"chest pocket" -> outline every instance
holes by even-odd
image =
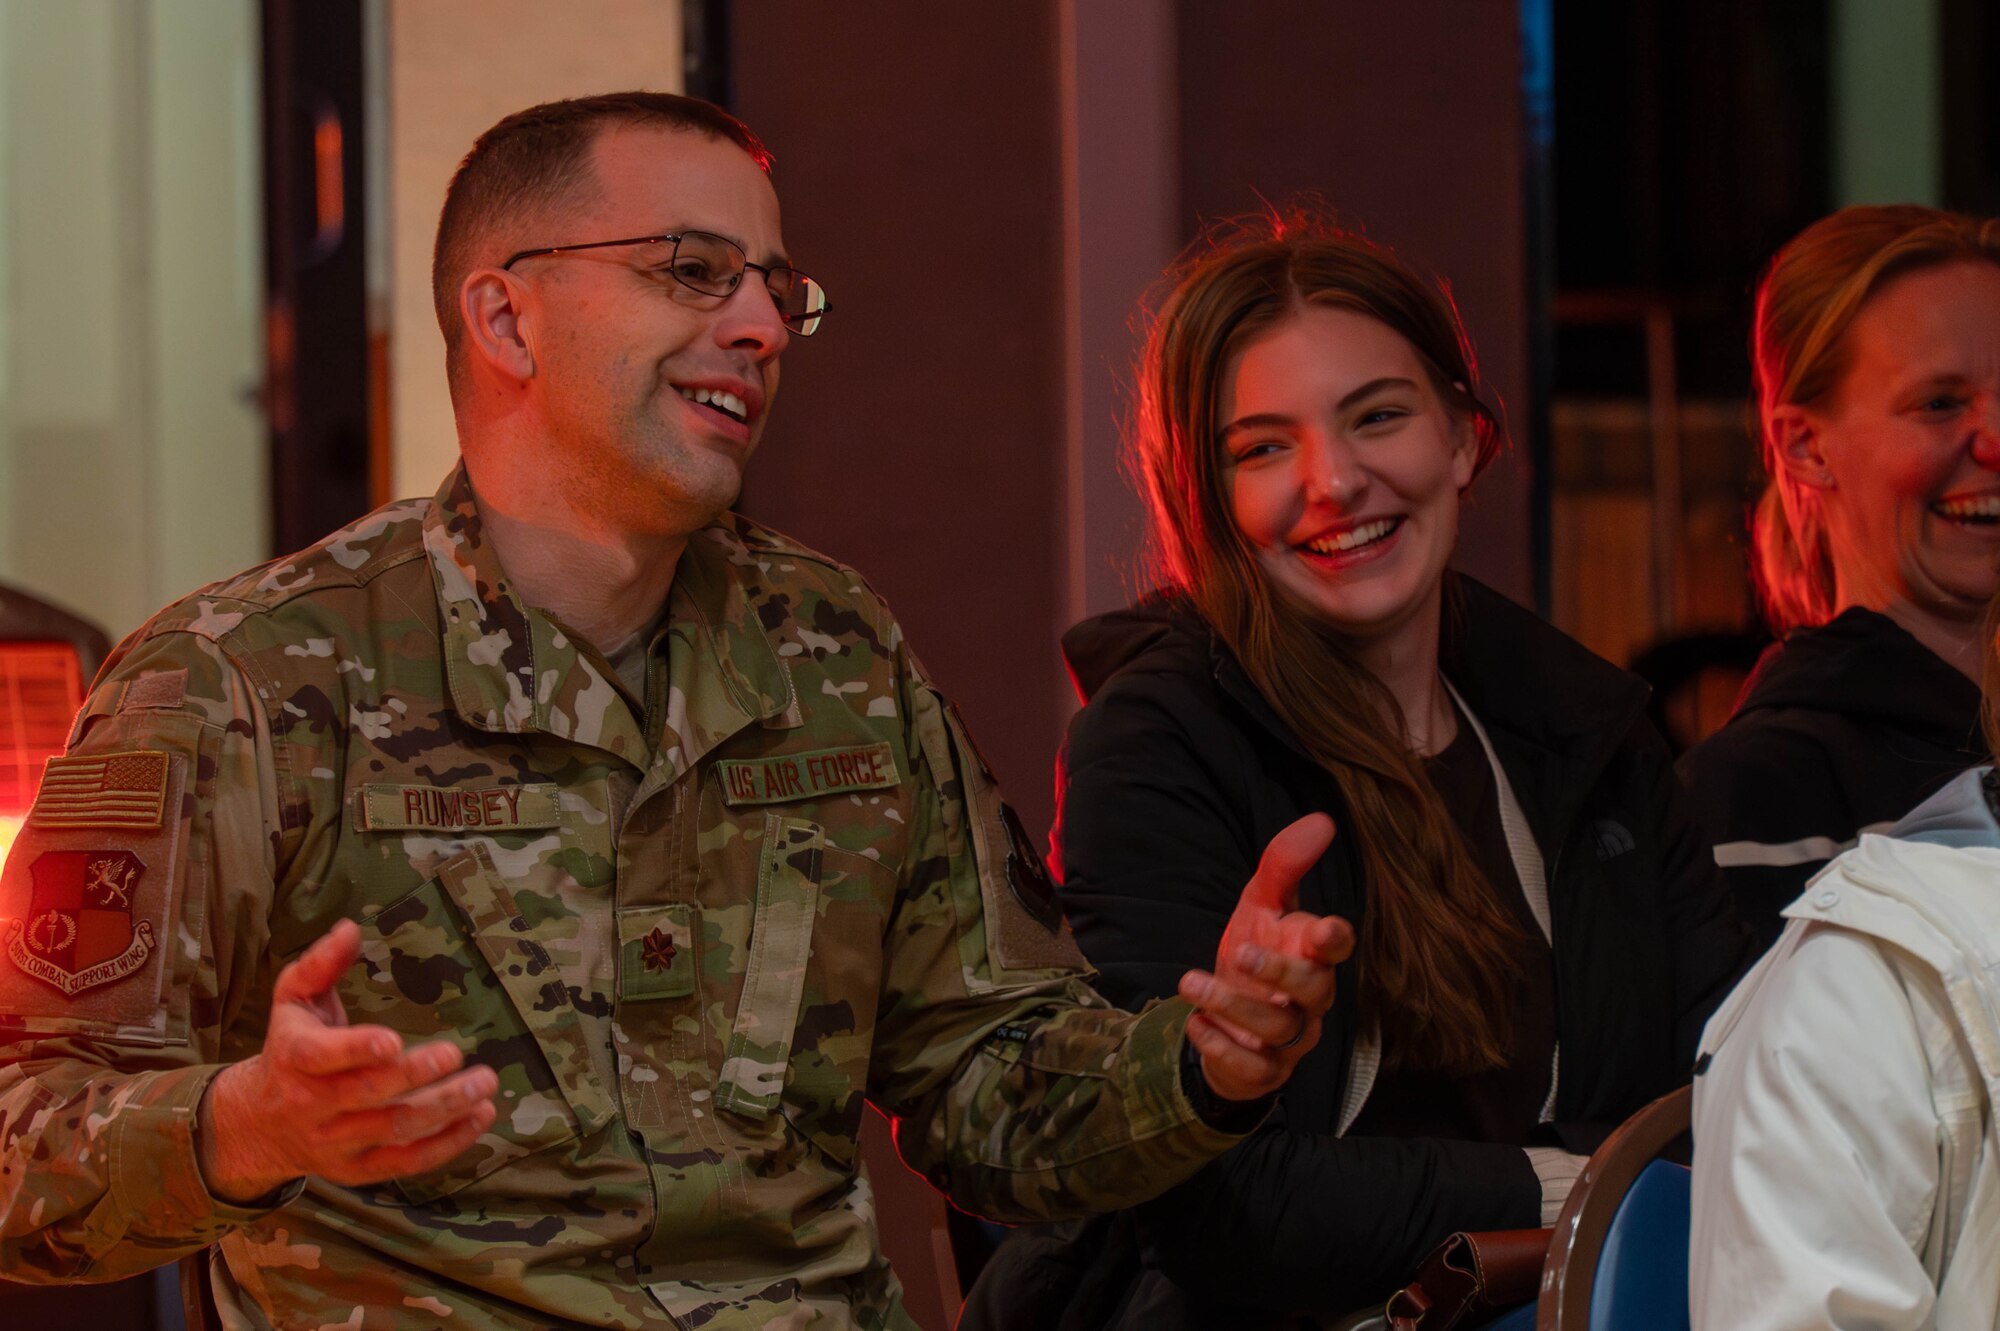
[[[441,864],[434,878],[365,921],[361,961],[342,983],[341,996],[354,1020],[389,1024],[413,1043],[436,1038],[458,1044],[469,1064],[491,1065],[500,1078],[496,1124],[465,1153],[440,1170],[398,1181],[395,1187],[415,1203],[446,1197],[526,1156],[567,1143],[602,1126],[611,1114],[608,1098],[591,1073],[589,1057],[560,962],[567,940],[561,919],[532,924],[520,915],[486,848],[477,845]]]
[[[751,1119],[767,1119],[780,1103],[804,999],[825,847],[823,831],[813,822],[767,814],[757,874],[757,896],[742,994],[720,1072],[717,1107]]]

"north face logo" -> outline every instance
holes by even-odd
[[[1620,823],[1609,819],[1599,819],[1592,823],[1592,834],[1595,851],[1601,863],[1636,849],[1636,840],[1630,830]]]

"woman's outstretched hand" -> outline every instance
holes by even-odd
[[[1335,830],[1332,818],[1315,812],[1296,821],[1271,838],[1223,935],[1214,972],[1188,971],[1181,980],[1178,992],[1198,1009],[1187,1024],[1187,1037],[1200,1055],[1202,1071],[1212,1091],[1226,1101],[1253,1101],[1282,1087],[1299,1060],[1315,1046],[1334,995],[1334,967],[1350,955],[1355,940],[1351,926],[1343,919],[1297,911],[1297,884],[1331,845]]]

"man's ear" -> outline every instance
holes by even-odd
[[[536,368],[532,344],[532,296],[527,286],[499,268],[481,268],[469,273],[460,287],[460,312],[466,331],[467,351],[505,377],[522,381],[534,376]]]
[[[1788,402],[1773,409],[1766,420],[1765,427],[1773,444],[1773,454],[1789,476],[1802,485],[1817,489],[1833,489],[1835,481],[1824,455],[1824,437],[1818,419],[1808,407]]]

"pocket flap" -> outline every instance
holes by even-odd
[[[568,914],[529,921],[517,906],[486,846],[476,843],[439,866],[436,879],[466,919],[470,937],[551,1068],[556,1083],[585,1133],[597,1130],[615,1114],[608,1089],[598,1084],[566,975],[582,971],[579,941],[581,922]]]
[[[441,1167],[395,1180],[392,1187],[410,1201],[425,1204],[455,1193],[525,1157],[575,1140],[579,1127],[548,1060],[517,1010],[517,1005],[472,941],[462,912],[434,878],[364,919],[360,962],[341,980],[340,997],[350,1019],[358,1023],[379,1022],[399,1031],[411,1045],[435,1039],[459,1046],[468,1062],[492,1067],[499,1079],[497,1120],[466,1152]]]
[[[758,892],[743,990],[722,1068],[716,1102],[719,1107],[750,1118],[768,1118],[782,1094],[803,995],[817,909],[824,840],[822,829],[811,821],[767,815],[758,869]]]

